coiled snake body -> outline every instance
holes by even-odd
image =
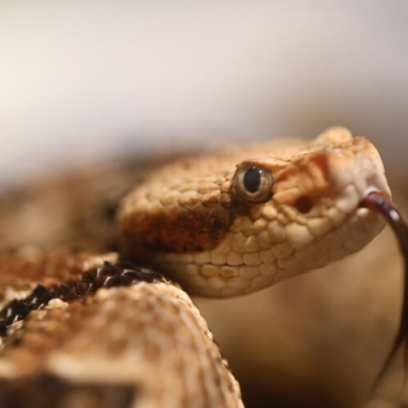
[[[242,407],[239,387],[219,353],[205,322],[186,293],[212,297],[240,296],[269,286],[280,280],[321,267],[360,249],[374,238],[385,224],[379,215],[359,207],[359,203],[372,191],[390,195],[381,160],[376,148],[364,137],[353,138],[345,128],[331,128],[311,141],[288,139],[257,144],[230,150],[217,156],[186,159],[164,166],[151,174],[123,200],[118,213],[121,255],[58,251],[44,253],[30,250],[11,255],[5,253],[0,260],[1,321],[2,349],[0,356],[0,407],[25,406],[29,400],[32,406],[89,407]],[[170,283],[167,278],[179,283],[186,292]]]

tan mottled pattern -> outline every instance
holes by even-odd
[[[285,278],[324,266],[360,249],[374,238],[385,224],[380,216],[358,207],[360,201],[372,190],[390,194],[381,159],[375,147],[364,137],[353,138],[345,128],[331,128],[311,141],[288,139],[259,143],[211,157],[200,157],[168,165],[155,172],[126,198],[118,218],[123,234],[123,244],[127,255],[153,263],[181,284],[190,293],[213,297],[237,296],[261,289]],[[275,180],[272,189],[273,197],[264,204],[246,204],[237,199],[232,186],[232,180],[235,170],[243,161],[271,170]],[[311,211],[304,213],[297,208],[297,200],[305,196],[313,202]]]
[[[85,391],[94,399],[96,390],[101,391],[106,387],[125,387],[132,394],[131,402],[123,407],[145,408],[156,407],[221,407],[243,407],[238,384],[230,372],[215,343],[205,321],[186,293],[173,285],[156,280],[151,283],[140,282],[128,287],[102,288],[95,293],[69,303],[54,298],[42,309],[33,311],[24,319],[9,326],[0,351],[0,403],[10,404],[23,401],[30,405],[30,400],[24,401],[24,395],[16,396],[12,390],[22,382],[38,384],[33,396],[37,406],[43,397],[45,406],[51,406],[45,391],[39,393],[41,381],[51,378],[64,386],[65,394],[54,396],[62,407],[93,407],[92,403],[83,401]],[[25,263],[31,271],[42,270],[50,279],[53,269],[56,282],[61,278],[61,269],[56,268],[56,255],[50,259],[40,258]],[[85,265],[94,266],[113,256],[91,257],[84,254],[71,257],[60,253],[59,265],[82,262],[82,273]],[[15,269],[15,282],[22,275],[23,263],[19,271]],[[81,268],[77,266],[69,279],[74,279]],[[33,278],[41,280],[34,272]],[[79,387],[82,392],[72,392]]]
[[[0,310],[13,300],[26,298],[38,284],[48,287],[72,280],[79,280],[85,269],[92,267],[88,264],[92,259],[93,265],[99,258],[86,253],[81,253],[75,254],[62,250],[43,253],[33,248],[28,248],[15,255],[4,254],[0,256]]]

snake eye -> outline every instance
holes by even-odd
[[[270,171],[256,166],[244,167],[237,170],[233,178],[233,184],[236,192],[238,193],[239,197],[245,201],[252,203],[263,203],[270,199],[272,195],[273,177]]]

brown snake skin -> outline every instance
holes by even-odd
[[[44,248],[72,245],[90,250],[108,250],[117,239],[111,222],[101,229],[100,222],[91,222],[88,230],[83,222],[95,215],[79,218],[67,228],[62,214],[49,220],[46,208],[50,208],[60,200],[52,184],[26,209],[13,207],[13,200],[0,202],[0,244],[4,254],[0,260],[1,325],[2,347],[0,357],[0,407],[32,406],[37,407],[243,407],[239,387],[221,356],[204,321],[186,293],[155,271],[139,265],[148,264],[181,284],[188,293],[216,297],[236,296],[261,289],[282,279],[323,266],[358,250],[369,242],[383,228],[383,222],[377,215],[358,208],[359,201],[372,190],[390,194],[380,157],[374,146],[364,138],[353,138],[345,129],[334,127],[311,142],[296,140],[259,144],[211,158],[203,157],[168,165],[148,175],[124,201],[119,211],[120,239],[124,262],[116,253],[99,254],[94,252],[56,250],[47,252],[26,245],[32,243]],[[267,201],[255,204],[243,200],[234,181],[234,173],[249,166],[257,166],[273,174],[273,182]],[[135,182],[130,177],[123,191],[114,193],[113,203]],[[37,209],[45,219],[30,224]],[[59,211],[77,212],[66,207],[66,198]]]

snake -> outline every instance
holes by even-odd
[[[222,152],[179,159],[149,172],[120,202],[116,218],[118,252],[57,249],[43,251],[22,245],[16,250],[4,251],[0,259],[0,407],[32,406],[45,407],[244,407],[239,385],[220,352],[206,323],[189,296],[217,298],[241,296],[266,288],[278,282],[322,267],[356,252],[368,244],[386,226],[383,217],[359,204],[374,192],[390,200],[391,195],[380,154],[374,145],[363,136],[353,137],[347,128],[335,127],[325,131],[312,140],[291,138],[275,139],[226,149]],[[12,240],[13,234],[0,229],[0,238]]]

